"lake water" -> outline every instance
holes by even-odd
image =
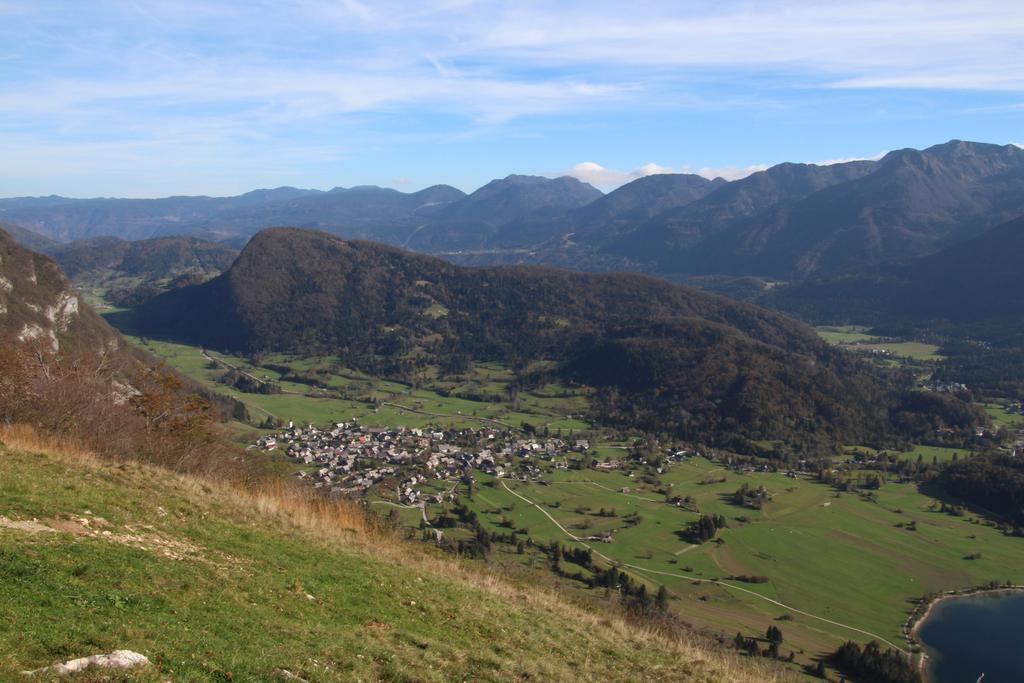
[[[989,593],[945,600],[935,605],[927,620],[920,627],[917,634],[929,657],[928,683],[974,683],[984,673],[983,683],[1019,683],[1024,680],[1024,591],[1002,593]]]

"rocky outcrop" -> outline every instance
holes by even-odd
[[[0,228],[0,343],[41,343],[43,350],[55,352],[65,349],[94,352],[116,350],[121,345],[117,333],[101,318],[83,304],[66,276],[51,258],[29,250],[16,243],[12,237]]]

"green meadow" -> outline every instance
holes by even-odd
[[[868,328],[862,326],[851,325],[847,326],[823,326],[815,328],[819,336],[831,345],[843,345],[853,350],[867,352],[882,352],[903,358],[919,361],[932,361],[941,360],[942,356],[938,354],[939,347],[933,344],[914,341],[900,341],[886,340],[868,333]]]
[[[990,403],[982,405],[992,420],[993,424],[997,427],[1004,427],[1008,429],[1024,429],[1024,416],[1019,413],[1010,411],[1007,405],[996,403]]]
[[[501,424],[517,427],[524,423],[562,433],[585,431],[591,427],[581,416],[587,409],[587,396],[583,389],[549,385],[510,398],[504,394],[512,372],[496,364],[481,364],[457,379],[443,382],[427,379],[421,387],[369,376],[351,369],[339,367],[330,359],[286,356],[282,354],[266,355],[255,365],[245,358],[218,352],[206,351],[215,359],[279,386],[282,393],[263,394],[243,392],[217,381],[225,367],[214,368],[198,347],[171,342],[129,337],[131,341],[179,371],[210,389],[235,398],[246,405],[253,420],[262,421],[269,415],[286,422],[322,424],[355,419],[368,426],[388,426],[401,425],[412,427],[431,425],[473,427]],[[316,376],[327,388],[284,379],[284,366],[294,373],[307,373],[321,367],[330,371]],[[485,397],[501,400],[480,400]]]
[[[852,347],[859,350],[876,351],[883,351],[893,355],[921,361],[930,361],[941,360],[942,356],[938,353],[939,347],[936,345],[911,341],[902,341],[900,342],[885,342],[862,344],[858,344]]]
[[[861,326],[850,325],[848,326],[821,326],[815,328],[819,336],[829,343],[834,344],[861,342],[872,342],[878,338],[867,333],[868,328]]]
[[[847,455],[861,454],[868,456],[875,456],[883,452],[891,458],[894,457],[899,459],[916,461],[920,459],[925,463],[941,463],[950,461],[956,458],[969,457],[972,453],[969,449],[922,445],[914,445],[909,451],[882,451],[866,446],[852,446],[845,449]]]

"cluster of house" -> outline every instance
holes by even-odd
[[[553,437],[531,437],[515,432],[495,429],[385,428],[369,428],[352,421],[336,423],[326,427],[288,425],[283,431],[261,437],[252,447],[268,450],[282,449],[294,461],[309,466],[299,471],[298,476],[312,480],[315,488],[326,488],[335,495],[364,492],[373,485],[384,482],[397,488],[402,504],[417,504],[423,499],[422,484],[430,480],[457,480],[477,470],[499,477],[527,479],[538,478],[544,468],[568,466],[568,460],[587,452],[591,447],[588,440]]]
[[[924,384],[925,388],[940,393],[956,393],[969,391],[966,384],[958,382],[949,382],[937,380],[930,380]]]

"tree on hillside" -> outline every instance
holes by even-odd
[[[662,584],[657,592],[655,600],[655,605],[659,613],[663,613],[667,611],[668,607],[668,600],[669,598],[667,588]]]

